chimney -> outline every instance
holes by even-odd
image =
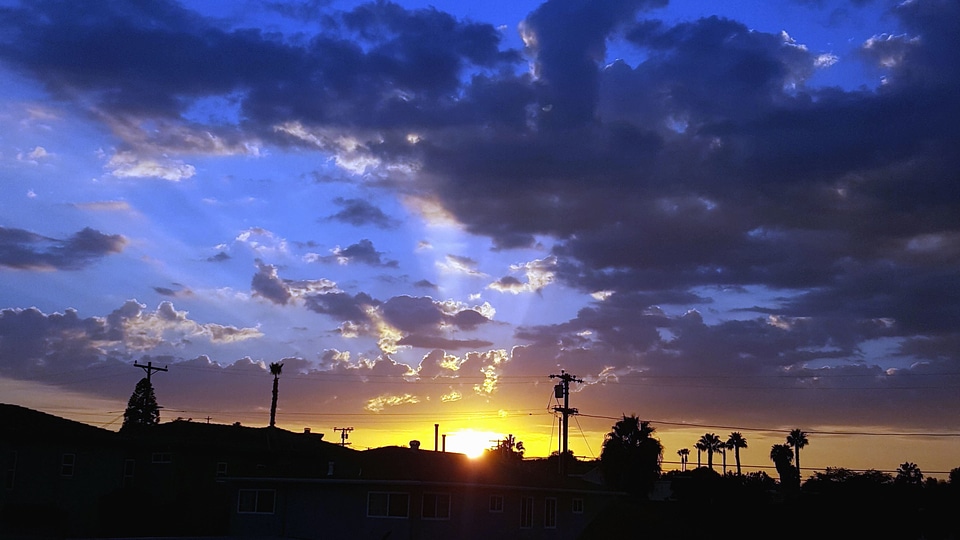
[[[434,451],[437,451],[438,449],[439,427],[439,423],[435,423],[434,428],[435,426],[434,443]]]
[[[410,448],[414,450],[419,450],[420,444],[421,444],[419,440],[411,440],[409,443]]]
[[[442,434],[442,452],[446,452],[446,434]]]
[[[309,434],[311,433],[311,429],[310,427],[306,427],[303,429],[303,433],[305,434]]]

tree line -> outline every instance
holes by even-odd
[[[634,415],[624,415],[605,437],[599,461],[606,480],[612,487],[636,494],[648,493],[656,480],[665,476],[670,477],[689,472],[687,466],[691,452],[690,448],[682,448],[677,451],[680,461],[680,470],[665,475],[661,469],[664,448],[655,434],[655,429],[649,421],[641,420]],[[750,480],[759,485],[774,486],[787,493],[799,490],[801,486],[800,465],[801,450],[810,444],[808,433],[798,428],[788,432],[784,442],[772,445],[769,455],[779,477],[778,483],[761,471],[744,475],[742,471],[740,450],[748,447],[748,440],[738,431],[731,432],[725,439],[714,433],[705,433],[693,445],[697,452],[697,469],[714,472],[714,456],[718,454],[722,457],[723,476]],[[886,485],[917,486],[924,484],[924,475],[917,464],[907,461],[900,465],[894,475],[874,470],[858,472],[843,468],[828,467],[824,472],[814,472],[804,485],[812,490],[827,485],[849,484],[882,486]],[[960,487],[960,467],[951,470],[948,483]],[[733,450],[736,473],[727,473],[727,450]],[[929,478],[925,484],[936,485],[936,479]],[[706,468],[702,461],[702,455],[706,455]]]

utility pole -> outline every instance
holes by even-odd
[[[345,442],[349,437],[348,433],[355,429],[352,427],[339,428],[335,427],[333,431],[337,431],[341,432],[341,446],[345,446],[350,443]]]
[[[151,382],[151,376],[153,371],[158,371],[167,372],[168,370],[166,366],[162,368],[153,366],[152,361],[148,361],[147,365],[140,364],[135,361],[134,366],[142,368],[146,372],[148,384],[152,383]]]
[[[561,370],[561,375],[550,374],[550,379],[556,378],[561,380],[555,387],[555,398],[563,398],[563,407],[555,406],[553,411],[561,413],[562,417],[562,431],[561,435],[562,443],[562,449],[559,457],[559,465],[561,474],[564,474],[564,461],[568,452],[569,416],[579,414],[578,409],[569,407],[569,383],[574,382],[583,383],[583,380],[576,377]]]

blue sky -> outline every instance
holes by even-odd
[[[570,446],[580,455],[596,454],[611,421],[624,412],[657,421],[669,451],[695,442],[694,433],[736,427],[764,444],[796,426],[821,435],[822,455],[805,454],[804,465],[892,468],[908,458],[933,471],[955,467],[956,437],[937,437],[920,451],[906,436],[884,439],[896,452],[871,460],[842,454],[851,445],[875,446],[874,436],[829,436],[829,432],[957,434],[960,399],[958,169],[958,7],[950,1],[674,2],[669,1],[550,2],[186,2],[66,4],[54,2],[2,2],[0,30],[0,382],[11,401],[112,427],[140,374],[134,361],[170,366],[155,382],[165,415],[262,424],[269,401],[269,362],[284,362],[278,424],[291,428],[355,423],[357,445],[402,444],[443,429],[517,434],[536,455],[557,447],[549,375],[563,369],[585,379],[575,390],[583,438]],[[752,463],[768,462],[761,448]]]

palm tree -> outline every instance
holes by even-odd
[[[624,415],[622,419],[612,426],[612,430],[605,437],[600,457],[600,467],[606,481],[619,489],[637,494],[647,494],[660,474],[663,451],[662,443],[654,436],[655,429],[648,421],[644,421],[633,415],[629,416]]]
[[[800,449],[806,446],[809,442],[807,438],[807,434],[798,428],[790,431],[786,439],[787,444],[793,447],[796,459],[796,464],[798,475],[800,472]]]
[[[275,421],[278,398],[278,380],[282,371],[283,363],[278,363],[274,362],[269,365],[270,372],[274,377],[273,383],[272,398],[269,427],[275,427]]]
[[[686,472],[686,466],[688,461],[688,457],[691,451],[687,448],[683,448],[677,451],[678,454],[681,458],[681,470]]]
[[[770,456],[771,460],[773,461],[780,476],[782,486],[792,486],[794,479],[799,480],[796,470],[792,463],[794,456],[793,449],[787,444],[776,444],[771,447]]]
[[[742,475],[741,471],[740,448],[747,448],[747,441],[740,432],[732,432],[727,439],[726,443],[728,447],[734,450],[737,470],[737,476]]]
[[[720,439],[715,433],[706,433],[698,440],[698,444],[701,444],[706,451],[708,456],[708,467],[713,471],[713,453],[719,451],[722,444]]]
[[[701,442],[699,441],[694,445],[698,452],[697,457],[698,455],[698,468],[702,468],[701,459],[701,452],[705,450],[706,450],[706,446]]]

